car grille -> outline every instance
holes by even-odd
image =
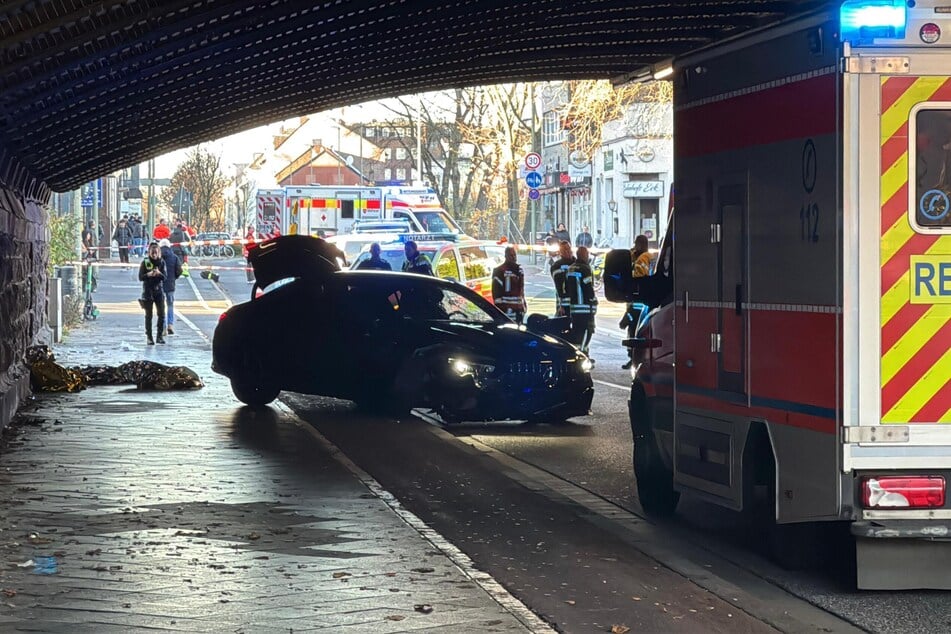
[[[559,384],[562,380],[567,379],[577,364],[564,362],[517,362],[508,365],[504,374],[501,378],[501,382],[508,388],[515,389],[553,387]]]

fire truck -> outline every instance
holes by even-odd
[[[932,1],[855,0],[715,45],[674,62],[676,208],[653,275],[633,281],[627,252],[609,253],[605,276],[605,294],[614,301],[640,301],[648,305],[631,345],[635,363],[629,404],[637,490],[644,510],[657,514],[673,513],[682,492],[750,515],[775,554],[791,553],[825,522],[846,522],[853,538],[859,589],[951,588],[951,504],[946,493],[951,460],[951,6]]]
[[[435,190],[427,187],[390,187],[316,186],[288,186],[278,189],[261,189],[256,194],[257,208],[256,231],[263,238],[289,234],[319,235],[326,237],[350,232],[355,224],[361,221],[391,219],[407,220],[412,230],[424,233],[451,233],[464,235],[463,231],[440,204]]]

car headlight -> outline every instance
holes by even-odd
[[[590,373],[593,368],[593,364],[591,360],[585,357],[581,362],[580,366],[583,372]]]
[[[460,377],[472,377],[473,381],[477,387],[482,387],[486,381],[495,370],[495,366],[491,364],[475,362],[459,358],[449,358],[448,361],[453,372]]]

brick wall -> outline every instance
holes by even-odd
[[[29,373],[23,358],[26,348],[33,344],[48,341],[48,330],[46,320],[46,301],[48,248],[46,234],[46,212],[42,203],[0,182],[0,429],[7,424],[19,405],[29,394]]]

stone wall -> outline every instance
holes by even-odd
[[[29,394],[29,373],[24,361],[24,350],[35,343],[45,343],[48,338],[46,315],[48,245],[46,235],[46,212],[42,201],[22,192],[28,188],[12,188],[0,181],[0,429],[7,424],[18,407]]]

